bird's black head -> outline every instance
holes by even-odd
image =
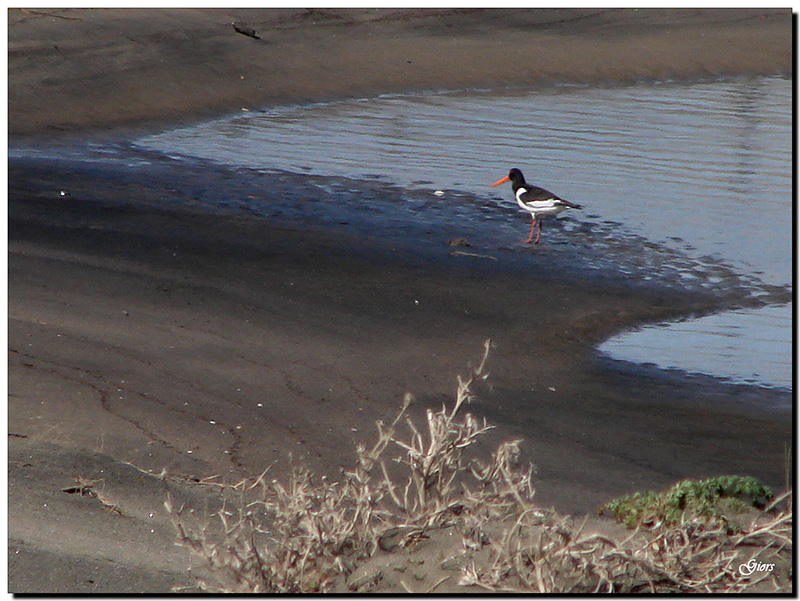
[[[516,168],[512,168],[509,172],[508,176],[510,181],[514,184],[523,184],[525,181],[524,177],[521,171]]]
[[[516,168],[512,168],[509,172],[508,176],[505,177],[492,184],[492,187],[495,187],[510,181],[512,183],[512,187],[515,191],[521,187],[525,186],[525,180],[523,175],[521,171]]]

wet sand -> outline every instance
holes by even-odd
[[[214,216],[184,209],[121,208],[100,200],[108,189],[133,201],[143,194],[178,198],[183,176],[179,171],[148,187],[91,168],[64,175],[44,166],[12,163],[9,176],[9,579],[12,592],[161,592],[173,584],[191,584],[188,553],[171,545],[173,533],[162,509],[163,485],[147,473],[169,472],[169,486],[202,508],[204,487],[191,483],[214,474],[233,482],[275,463],[276,474],[286,468],[287,453],[332,476],[353,461],[355,443],[372,440],[375,420],[393,417],[406,390],[415,393],[417,414],[454,396],[455,376],[478,358],[485,338],[493,339],[490,388],[482,389],[472,410],[497,426],[485,443],[487,448],[506,438],[524,437],[525,459],[537,464],[537,499],[564,512],[590,512],[607,499],[637,489],[666,487],[679,478],[735,473],[755,475],[778,489],[784,482],[784,444],[791,441],[791,415],[764,405],[787,402],[789,394],[608,362],[597,358],[592,345],[630,325],[714,308],[719,299],[619,282],[565,282],[545,272],[526,278],[476,267],[467,260],[410,261],[388,246],[335,232],[264,220]],[[416,89],[756,73],[791,73],[790,11],[525,11],[523,28],[509,11],[145,11],[47,10],[45,14],[9,11],[10,132],[35,136],[152,128],[268,103]],[[112,500],[116,512],[92,498],[63,492],[79,477],[94,479]],[[238,35],[223,22],[245,20],[263,35],[260,41]],[[61,198],[60,185],[79,192]]]
[[[11,134],[162,124],[276,103],[289,103],[403,91],[546,85],[555,82],[625,82],[670,78],[684,79],[747,74],[787,74],[792,72],[792,27],[790,10],[760,9],[609,10],[605,9],[477,10],[449,9],[425,10],[326,9],[232,10],[28,10],[10,9],[9,14],[9,126]],[[236,33],[226,22],[246,22],[260,34],[260,41]]]

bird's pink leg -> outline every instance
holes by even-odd
[[[536,219],[534,215],[532,215],[532,227],[528,239],[524,242],[530,244],[533,239],[534,230],[535,230],[537,223]]]
[[[534,242],[534,244],[538,244],[540,238],[543,225],[543,219],[539,221],[539,226],[536,238]]]

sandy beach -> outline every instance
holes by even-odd
[[[736,10],[607,10],[595,9],[495,10],[441,9],[420,11],[375,9],[183,10],[77,10],[41,11],[10,9],[9,14],[9,126],[10,134],[94,129],[101,130],[124,125],[154,126],[219,115],[224,112],[274,103],[298,102],[403,91],[546,85],[555,82],[625,82],[669,78],[697,78],[730,75],[792,73],[791,11],[758,9]],[[244,21],[261,36],[259,41],[235,33],[227,23]]]
[[[625,492],[666,487],[682,478],[732,474],[754,475],[779,491],[785,483],[785,445],[793,440],[790,411],[790,393],[601,360],[592,349],[606,337],[637,324],[716,310],[721,301],[708,295],[637,287],[635,283],[563,281],[553,274],[520,275],[481,267],[467,259],[413,261],[376,241],[265,219],[217,216],[184,208],[166,209],[133,202],[138,197],[180,198],[180,185],[194,176],[179,166],[132,181],[95,168],[11,161],[9,168],[9,432],[9,591],[18,593],[73,592],[163,593],[176,585],[192,586],[196,560],[178,546],[162,504],[166,487],[202,514],[212,489],[203,478],[235,482],[273,465],[275,475],[286,472],[289,454],[330,477],[353,463],[355,444],[373,441],[376,420],[393,418],[406,391],[415,394],[414,415],[453,398],[456,376],[479,357],[484,339],[491,339],[490,382],[470,409],[496,426],[483,444],[522,437],[525,460],[536,464],[537,500],[562,512],[582,514]],[[12,139],[130,135],[267,105],[404,91],[649,80],[792,73],[792,17],[789,10],[272,10],[9,10],[9,129]],[[245,22],[261,35],[258,40],[234,33],[230,21]],[[73,492],[79,479],[104,492],[102,498]],[[538,320],[517,308],[533,304],[549,319]],[[111,194],[132,200],[123,211],[106,200]],[[223,191],[227,172],[208,180]]]

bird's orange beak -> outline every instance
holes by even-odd
[[[507,176],[492,184],[491,188],[492,187],[495,187],[507,182],[510,181],[510,177],[508,176]]]

